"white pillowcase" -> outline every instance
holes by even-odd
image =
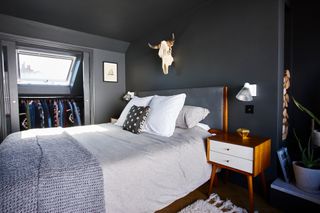
[[[205,130],[206,131],[207,131],[211,129],[209,125],[203,123],[199,123],[195,125]]]
[[[185,102],[186,94],[182,93],[182,94],[170,96],[159,96],[155,95],[151,101],[149,105],[150,107],[150,111],[144,127],[144,131],[153,134],[162,136],[169,137],[174,133],[176,122],[176,120]]]
[[[192,106],[184,105],[177,118],[176,123],[176,127],[183,128],[191,128],[195,126],[201,121],[205,119],[206,117],[210,112],[208,109],[201,107]]]
[[[149,105],[150,102],[153,97],[153,96],[144,97],[140,98],[141,97],[134,96],[133,99],[131,99],[123,110],[119,118],[115,124],[115,125],[119,126],[123,126],[124,122],[126,119],[126,117],[131,108],[131,107],[135,105],[139,107],[141,106],[145,107]]]

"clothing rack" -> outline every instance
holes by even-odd
[[[19,108],[20,130],[25,130],[35,128],[45,128],[56,127],[60,126],[63,127],[78,126],[82,125],[82,116],[81,112],[83,109],[83,96],[61,95],[51,95],[43,96],[19,96]]]
[[[83,96],[20,96],[17,98],[22,99],[83,99]]]

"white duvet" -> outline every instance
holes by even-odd
[[[103,169],[105,202],[107,212],[114,213],[132,213],[153,212],[165,207],[174,201],[184,196],[204,183],[209,179],[211,171],[211,166],[207,163],[204,139],[210,134],[199,127],[195,127],[191,129],[178,129],[177,127],[172,137],[162,137],[144,133],[137,135],[124,131],[121,127],[110,124],[101,124],[95,125],[67,128],[63,129],[72,136],[97,157]]]

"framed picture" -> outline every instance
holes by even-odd
[[[280,164],[284,179],[286,182],[290,182],[291,178],[291,161],[286,147],[284,147],[277,151],[277,153],[279,160]]]
[[[103,62],[103,81],[106,82],[118,82],[118,76],[117,65],[119,64],[112,62]]]

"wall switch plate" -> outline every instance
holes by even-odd
[[[245,108],[245,113],[253,114],[254,112],[254,105],[246,105]]]

